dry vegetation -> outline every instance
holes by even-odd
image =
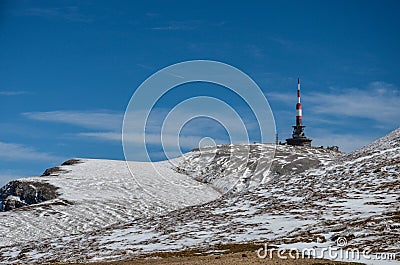
[[[226,265],[243,264],[260,264],[301,265],[344,264],[342,265],[361,264],[359,263],[349,263],[310,258],[306,258],[292,259],[286,252],[283,256],[288,258],[286,259],[279,258],[275,251],[272,260],[268,257],[264,259],[258,258],[256,251],[261,246],[254,244],[228,244],[226,245],[219,245],[213,248],[212,252],[201,250],[191,250],[176,252],[167,252],[153,253],[149,255],[122,261],[120,261],[89,263],[95,265],[111,265],[122,264],[126,265],[135,264],[161,265],[168,264],[193,265],[214,264]]]

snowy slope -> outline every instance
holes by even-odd
[[[1,225],[0,230],[0,246],[79,233],[101,228],[119,222],[127,222],[137,218],[163,213],[187,206],[207,202],[217,198],[220,194],[211,188],[171,169],[168,162],[155,163],[158,172],[162,173],[167,180],[161,178],[150,163],[136,162],[130,162],[135,178],[132,177],[124,161],[81,159],[81,163],[60,167],[60,171],[48,176],[22,179],[18,181],[49,183],[58,188],[57,192],[62,194],[56,199],[6,212],[0,212]],[[173,186],[173,181],[180,184]]]
[[[43,239],[32,242],[18,243],[0,249],[0,261],[9,262],[80,261],[112,260],[125,259],[143,253],[159,251],[181,250],[187,248],[208,248],[220,243],[239,242],[267,242],[286,246],[307,244],[309,246],[334,245],[337,237],[345,237],[351,247],[361,248],[370,247],[373,252],[386,252],[395,253],[400,257],[400,129],[351,154],[344,156],[321,149],[278,146],[271,167],[265,171],[252,170],[243,178],[231,178],[247,185],[249,178],[259,182],[260,178],[248,177],[267,172],[267,181],[261,185],[248,189],[239,188],[240,192],[230,192],[212,201],[183,208],[175,205],[176,210],[170,211],[166,209],[158,214],[152,214],[129,221],[124,221],[106,228],[75,235]],[[220,185],[219,179],[230,178],[228,172],[235,172],[236,167],[241,172],[248,172],[249,166],[241,168],[241,161],[237,162],[235,167],[225,166],[224,156],[214,157],[193,152],[173,162],[175,166],[159,163],[165,166],[165,171],[182,172],[197,180],[222,190],[226,189],[227,185]],[[255,145],[251,156],[262,160],[262,154],[255,154],[271,147],[260,145]],[[190,182],[185,175],[179,175],[184,179]],[[209,171],[201,170],[206,166]],[[102,199],[107,200],[109,194]],[[216,164],[225,169],[221,170]]]
[[[215,147],[207,147],[200,150],[191,152],[184,155],[179,159],[173,161],[176,166],[178,171],[186,174],[201,182],[210,184],[223,193],[229,192],[233,193],[256,187],[261,184],[269,182],[273,179],[283,175],[298,174],[303,172],[308,169],[331,163],[343,155],[340,153],[318,148],[306,148],[290,146],[259,144],[252,144],[250,145],[223,145]]]

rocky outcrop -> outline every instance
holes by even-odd
[[[0,189],[0,211],[8,211],[25,206],[35,204],[49,200],[54,199],[59,195],[57,192],[57,187],[45,182],[19,180],[15,180],[10,182],[6,185]]]
[[[36,204],[57,198],[59,195],[57,192],[58,187],[48,183],[44,180],[37,179],[39,180],[18,179],[10,182],[0,189],[0,211],[8,211],[25,206]],[[66,161],[60,166],[58,166],[46,169],[41,176],[43,177],[48,176],[57,176],[63,172],[68,172],[61,167],[82,163],[82,161],[78,159],[71,159]]]
[[[78,159],[70,159],[62,163],[62,166],[68,165],[72,165],[82,163],[82,161]]]
[[[41,176],[58,176],[61,172],[65,172],[67,170],[62,169],[61,166],[66,166],[82,163],[82,161],[78,159],[71,159],[62,163],[62,165],[46,169],[42,174]]]
[[[44,171],[41,176],[52,176],[50,175],[57,176],[60,172],[65,171],[60,168],[61,167],[56,166],[56,167],[49,168]]]

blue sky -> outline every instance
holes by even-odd
[[[21,1],[0,1],[0,185],[13,178],[40,174],[45,168],[54,166],[71,157],[124,159],[119,136],[124,112],[131,96],[137,87],[154,72],[172,64],[188,60],[205,59],[219,61],[235,66],[246,73],[261,87],[273,110],[280,139],[289,138],[294,120],[294,114],[297,76],[301,76],[304,123],[308,126],[305,133],[314,140],[314,145],[339,145],[342,150],[349,152],[399,127],[400,83],[400,27],[400,5],[398,1],[260,1],[237,3],[233,1],[147,1],[143,3],[136,1]],[[160,103],[159,110],[166,111],[180,100],[195,94],[209,94],[235,101],[229,94],[206,85],[191,84],[184,89],[177,89]],[[223,140],[225,133],[222,127],[200,119],[184,129],[187,138],[211,135]],[[156,146],[152,146],[155,156],[161,151]],[[183,149],[189,150],[193,141],[189,141]],[[234,104],[239,108],[242,104],[238,101]]]

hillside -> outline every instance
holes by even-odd
[[[2,240],[0,262],[26,262],[61,261],[66,262],[128,259],[143,254],[162,251],[180,251],[184,249],[211,249],[221,244],[250,242],[255,243],[266,242],[284,247],[320,247],[334,245],[338,237],[345,237],[349,246],[360,248],[370,247],[373,253],[380,252],[396,253],[400,258],[400,162],[400,128],[388,135],[349,155],[344,155],[321,149],[300,147],[278,146],[271,162],[270,155],[271,146],[259,144],[248,146],[237,145],[220,147],[215,150],[204,149],[189,153],[173,161],[156,163],[157,169],[180,183],[184,183],[179,191],[156,178],[148,164],[136,162],[134,175],[147,177],[140,179],[141,187],[130,176],[123,161],[80,160],[81,163],[62,167],[55,175],[26,179],[21,181],[45,182],[55,186],[59,195],[54,199],[6,212],[0,213],[3,223],[0,232]],[[250,161],[239,156],[229,159],[227,147],[241,149],[250,148]],[[62,200],[70,203],[66,204],[56,203]],[[159,194],[157,200],[150,194]],[[227,192],[224,196],[219,196],[221,192]]]
[[[105,227],[115,223],[128,222],[134,219],[146,217],[164,213],[187,206],[204,203],[217,198],[220,194],[213,189],[171,169],[169,163],[163,162],[156,163],[157,170],[169,177],[169,182],[159,178],[152,164],[140,162],[130,162],[133,175],[140,175],[141,187],[131,175],[125,161],[120,161],[85,159],[77,159],[78,162],[71,165],[65,165],[48,170],[40,177],[20,179],[10,183],[13,190],[25,195],[25,197],[44,186],[51,187],[53,198],[37,204],[33,204],[10,211],[0,212],[1,223],[0,230],[0,246],[51,238],[81,233]],[[11,186],[6,184],[0,197],[4,198],[2,205],[7,202],[6,194],[7,188]],[[9,195],[7,200],[26,201],[15,194]],[[180,183],[180,186],[172,185],[174,181]]]

